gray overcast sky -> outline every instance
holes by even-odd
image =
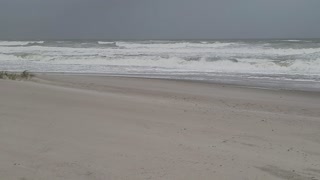
[[[230,38],[320,38],[320,0],[0,0],[0,39],[94,39],[207,39]]]

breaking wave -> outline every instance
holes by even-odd
[[[33,44],[42,44],[45,42],[43,41],[0,41],[0,46],[25,46]]]
[[[275,74],[294,75],[308,76],[308,78],[320,78],[320,42],[317,40],[311,41],[293,40],[273,41],[271,40],[267,41],[0,41],[0,70],[23,70],[26,68],[31,71],[37,71],[46,72],[50,71],[69,72],[122,73],[163,73],[163,74],[180,72],[189,73],[221,73],[230,74],[239,73],[246,74],[267,75],[271,76]]]

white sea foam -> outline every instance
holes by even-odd
[[[116,43],[114,42],[110,42],[98,41],[98,44],[104,45],[107,44],[111,44],[111,45]]]
[[[198,42],[164,41],[156,41],[130,42],[126,41],[108,42],[101,41],[93,43],[91,42],[45,42],[0,41],[0,70],[22,70],[27,69],[31,71],[39,71],[43,72],[50,71],[70,72],[119,73],[151,73],[164,74],[181,72],[192,75],[192,73],[221,73],[230,74],[239,73],[246,74],[269,75],[278,74],[307,76],[311,78],[320,78],[320,45],[315,44],[310,48],[301,44],[299,48],[286,45],[279,48],[279,44],[274,44],[267,42],[255,43],[234,41],[213,42],[207,41]]]
[[[40,44],[45,42],[43,41],[0,41],[0,46],[23,46],[34,43],[38,43]]]
[[[289,42],[300,42],[304,40],[282,40],[280,41]]]
[[[223,43],[219,42],[209,43],[200,42],[202,43],[183,42],[174,42],[164,41],[161,43],[156,42],[148,43],[131,42],[127,42],[119,41],[121,42],[117,42],[117,45],[121,47],[124,47],[130,49],[138,49],[136,48],[143,49],[165,49],[172,48],[177,49],[181,49],[204,48],[206,49],[211,48],[216,48],[223,47],[235,44],[236,43],[226,43],[228,42]]]

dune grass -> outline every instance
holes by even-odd
[[[28,80],[34,77],[35,75],[27,71],[24,71],[20,73],[9,72],[5,71],[0,71],[0,79],[4,79],[17,80]]]

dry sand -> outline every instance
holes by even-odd
[[[132,78],[85,76],[49,75],[40,75],[36,82],[25,82],[0,80],[0,180],[87,180],[128,179],[132,180],[151,179],[176,179],[180,180],[193,179],[242,180],[291,179],[295,180],[320,179],[320,93],[276,90],[267,90],[192,82]]]

